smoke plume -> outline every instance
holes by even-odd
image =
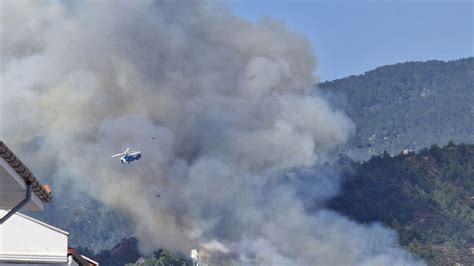
[[[114,208],[124,210],[133,217],[142,250],[147,253],[162,247],[187,253],[196,247],[220,265],[403,265],[424,264],[398,246],[395,234],[379,225],[360,225],[324,208],[308,213],[293,184],[279,182],[277,177],[290,168],[310,166],[322,160],[327,153],[345,141],[352,127],[351,122],[341,113],[333,109],[321,98],[308,91],[317,80],[314,74],[316,63],[311,46],[306,38],[288,30],[279,22],[269,19],[251,23],[234,16],[228,10],[200,1],[100,1],[1,1],[1,136],[10,145],[18,147],[39,138],[42,146],[32,152],[31,157],[54,175]],[[320,203],[337,192],[337,179],[312,179],[312,191]],[[142,160],[123,166],[109,156],[128,148],[142,151]]]

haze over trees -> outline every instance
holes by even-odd
[[[438,265],[451,265],[457,262],[474,266],[474,170],[474,145],[455,144],[439,147],[450,142],[474,144],[474,57],[446,62],[440,61],[412,62],[380,67],[365,74],[323,83],[320,91],[332,104],[334,108],[343,109],[355,124],[354,134],[338,152],[346,154],[344,167],[351,166],[351,171],[343,171],[342,193],[328,203],[330,207],[361,223],[380,222],[397,231],[401,245],[425,259],[428,263]],[[106,207],[83,194],[79,195],[60,191],[61,201],[54,202],[42,213],[33,216],[71,232],[72,245],[90,248],[90,255],[113,265],[116,261],[117,250],[114,244],[131,235],[130,220],[123,214]],[[148,258],[147,263],[154,263],[160,260],[182,262],[182,258],[167,251]],[[134,263],[140,255],[135,248],[133,256],[120,257],[120,263]],[[400,150],[406,148],[420,151],[400,156]],[[358,161],[371,159],[363,163],[351,161],[350,157]]]
[[[400,242],[404,247],[427,261],[429,265],[454,265],[458,263],[474,266],[474,144],[462,144],[456,145],[451,142],[442,148],[436,145],[423,149],[418,153],[400,154],[393,156],[386,153],[374,156],[368,162],[356,162],[343,155],[335,165],[321,166],[329,173],[331,168],[338,169],[338,173],[342,174],[342,185],[340,194],[327,202],[327,206],[363,224],[379,222],[396,231]],[[164,265],[185,265],[189,262],[184,255],[161,250],[143,259],[138,258],[144,255],[139,254],[135,238],[124,239],[110,250],[104,250],[94,255],[91,250],[86,250],[86,254],[100,261],[105,265],[114,265],[128,263],[136,265]],[[301,176],[305,183],[312,181]]]
[[[474,265],[474,145],[463,144],[457,145],[451,143],[441,148],[436,145],[423,149],[419,153],[401,154],[392,157],[386,153],[373,157],[368,162],[351,164],[356,170],[355,174],[346,175],[344,179],[341,194],[331,200],[328,205],[335,210],[345,214],[358,222],[365,223],[380,221],[389,227],[397,231],[401,244],[427,261],[431,265],[453,265],[458,262],[467,265]]]
[[[356,159],[368,159],[372,155],[380,154],[384,151],[395,154],[406,147],[415,150],[435,144],[444,145],[451,141],[458,143],[474,143],[474,57],[445,62],[435,60],[424,62],[409,62],[383,66],[367,72],[362,75],[348,77],[320,84],[321,93],[325,95],[334,107],[344,110],[354,123],[356,128],[354,134],[340,151]]]

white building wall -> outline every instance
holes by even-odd
[[[22,266],[26,265],[31,266],[79,266],[79,264],[75,261],[71,255],[68,256],[68,261],[67,263],[53,264],[28,264],[22,263],[24,264],[19,264],[13,263],[15,264],[10,263],[6,264],[4,263],[0,263],[0,266]]]
[[[68,250],[68,233],[25,215],[18,213],[11,217],[0,226],[0,263],[8,262],[22,264],[26,263],[31,264],[41,263],[50,264],[58,264],[62,263],[67,265],[68,261],[67,254]],[[0,217],[2,217],[8,212],[4,210],[0,210]]]

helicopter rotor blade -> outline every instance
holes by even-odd
[[[124,155],[126,153],[121,153],[113,155],[110,157],[112,158]]]

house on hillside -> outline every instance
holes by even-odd
[[[79,254],[72,249],[68,248],[69,233],[23,214],[18,211],[43,211],[46,204],[52,200],[52,192],[48,185],[42,185],[29,169],[23,163],[1,140],[0,142],[0,265],[13,264],[53,265],[98,265],[98,263]]]

